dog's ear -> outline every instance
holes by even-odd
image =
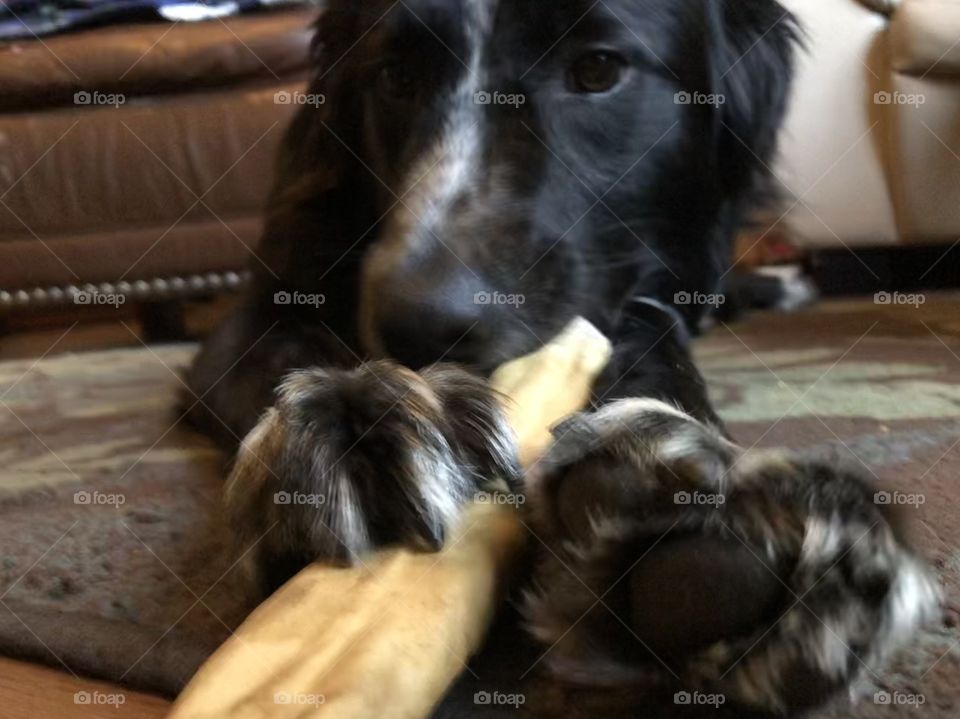
[[[342,110],[340,103],[345,67],[339,66],[355,32],[356,14],[325,2],[317,19],[313,24],[314,32],[309,51],[311,74],[302,102],[297,98],[299,108],[285,133],[277,160],[276,173],[277,180],[271,204],[303,201],[318,189],[326,189],[337,184],[340,166],[345,151],[323,126],[336,126],[335,118]],[[276,95],[292,98],[294,94],[281,92]]]
[[[310,50],[311,76],[307,88],[277,92],[279,102],[297,103],[298,108],[283,136],[274,168],[274,183],[266,205],[266,221],[264,235],[258,250],[259,261],[251,264],[252,269],[261,275],[267,297],[276,289],[276,278],[281,277],[290,285],[316,283],[316,268],[344,262],[344,271],[336,273],[345,282],[349,281],[354,258],[343,255],[344,238],[357,236],[353,225],[372,225],[369,193],[356,191],[350,177],[366,177],[353,148],[362,148],[363,93],[356,92],[356,58],[363,50],[358,44],[377,19],[357,9],[352,2],[323,2]],[[318,254],[312,262],[303,263],[304,247]],[[268,267],[271,277],[261,270]]]
[[[708,38],[707,47],[712,92],[718,96],[717,163],[727,177],[750,184],[751,176],[758,168],[762,175],[766,166],[771,162],[790,91],[794,51],[798,38],[798,30],[794,17],[775,0],[705,0]]]

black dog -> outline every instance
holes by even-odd
[[[583,417],[570,437],[560,430],[532,520],[552,550],[602,593],[640,553],[667,539],[616,609],[666,657],[687,668],[675,676],[769,710],[811,702],[858,675],[860,663],[884,654],[885,639],[906,636],[936,599],[929,577],[901,547],[859,480],[825,465],[771,457],[734,471],[739,451],[725,439],[685,346],[727,270],[731,240],[762,190],[789,88],[795,31],[791,16],[773,0],[332,0],[319,21],[311,95],[285,136],[254,285],[243,306],[205,344],[190,374],[194,423],[234,448],[270,406],[278,403],[245,446],[237,466],[258,476],[254,492],[227,495],[242,535],[255,542],[274,520],[281,526],[257,550],[271,586],[317,557],[344,561],[377,544],[402,541],[437,547],[453,510],[491,474],[513,475],[513,461],[491,399],[461,370],[412,371],[450,360],[482,374],[543,344],[576,316],[585,316],[614,341],[614,359],[593,391],[598,414]],[[561,645],[589,602],[546,557],[535,574],[541,588],[527,603],[535,636],[559,647],[554,669],[569,680],[602,683],[612,679],[603,666],[658,664],[600,641],[610,621],[589,619]],[[829,598],[819,608],[854,645],[846,652],[809,622],[793,622],[722,682],[762,622],[775,623],[791,587],[804,592],[818,579],[792,574],[825,568],[874,521],[881,522],[868,570],[832,573]],[[748,584],[756,589],[753,603],[727,593],[686,605],[713,623],[693,638],[672,631],[678,619],[644,591],[666,585],[687,593]],[[738,493],[726,513],[707,518],[700,507],[680,509],[664,499],[679,489],[717,494],[726,475]],[[266,504],[278,493],[314,491],[336,498],[322,515],[296,506],[284,514]],[[566,506],[593,511],[565,524]],[[863,519],[850,527],[831,523],[837,514]],[[759,480],[781,475],[768,492]],[[579,660],[599,657],[594,673]],[[882,617],[867,627],[856,617]]]
[[[315,46],[316,73],[308,91],[325,102],[301,109],[284,140],[260,254],[255,285],[246,305],[207,343],[191,375],[192,388],[203,400],[193,417],[232,447],[251,428],[287,369],[314,366],[353,366],[363,358],[387,355],[414,368],[445,358],[487,371],[544,343],[574,316],[584,315],[616,342],[616,357],[597,397],[656,396],[678,402],[699,417],[713,417],[701,386],[675,370],[676,362],[688,363],[677,339],[709,309],[703,304],[673,305],[678,292],[697,298],[717,293],[728,263],[731,239],[756,195],[772,156],[788,90],[795,26],[774,0],[632,0],[535,2],[370,0],[331,3],[321,18]],[[638,296],[651,298],[668,311],[630,302]]]

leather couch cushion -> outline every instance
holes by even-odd
[[[949,82],[924,80],[909,74],[894,74],[893,89],[903,97],[923,95],[924,103],[919,105],[901,104],[884,106],[884,110],[893,114],[894,120],[891,124],[893,155],[890,174],[902,241],[920,243],[941,242],[954,244],[960,232],[960,119],[960,81]]]
[[[119,107],[93,107],[61,112],[0,114],[0,149],[8,160],[0,168],[0,279],[0,289],[122,279],[136,279],[210,269],[235,269],[244,266],[257,239],[256,229],[269,186],[276,148],[295,106],[274,104],[274,92],[300,89],[302,80],[268,87],[157,98]],[[192,254],[198,260],[195,267],[187,260]]]
[[[301,89],[306,81],[313,11],[300,9],[201,22],[110,27],[46,40],[0,45],[0,289],[9,292],[82,283],[128,281],[241,269],[252,262],[277,146],[296,105],[275,103],[275,93]],[[75,104],[73,94],[82,90],[126,94],[123,104]]]
[[[926,77],[960,76],[960,3],[956,0],[904,0],[893,16],[890,27],[891,56],[894,71]]]
[[[75,234],[192,220],[202,216],[207,208],[224,216],[260,211],[268,186],[277,144],[295,106],[274,104],[275,86],[264,88],[179,96],[166,96],[119,107],[92,107],[62,112],[0,114],[0,147],[4,147],[5,162],[0,167],[0,186],[4,187],[3,203],[0,207],[0,245],[10,240]],[[300,89],[298,83],[279,87],[287,90]]]
[[[153,24],[112,27],[50,38],[43,41],[21,41],[0,45],[0,110],[28,110],[57,105],[73,105],[75,92],[96,91],[106,94],[121,93],[130,97],[196,90],[258,80],[268,82],[303,71],[307,65],[312,23],[316,10],[299,10],[251,15],[194,23]]]
[[[886,17],[856,2],[831,0],[784,0],[785,6],[795,13],[806,31],[805,48],[797,53],[797,75],[788,116],[781,138],[780,155],[774,169],[782,185],[787,213],[782,221],[799,245],[811,246],[873,245],[894,244],[897,240],[897,229],[884,170],[883,129],[877,107],[870,101],[885,70],[881,48],[887,23]]]

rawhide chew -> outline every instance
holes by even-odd
[[[318,370],[299,373],[285,383],[279,404],[249,436],[226,491],[236,517],[259,510],[265,515],[245,537],[254,549],[266,542],[276,558],[289,536],[272,545],[268,537],[285,521],[284,504],[270,504],[280,481],[276,473],[299,465],[291,453],[291,432],[300,432],[299,440],[336,437],[341,442],[358,438],[338,436],[339,426],[329,420],[333,402],[347,402],[351,416],[361,422],[359,435],[384,413],[391,432],[372,430],[350,451],[370,451],[368,459],[354,455],[346,464],[356,472],[377,470],[378,487],[403,482],[389,502],[362,494],[387,512],[403,507],[428,513],[429,502],[462,502],[462,511],[425,519],[412,512],[387,535],[376,534],[374,518],[356,519],[353,541],[301,517],[295,531],[316,531],[317,545],[294,535],[300,554],[287,560],[304,560],[303,552],[326,547],[339,566],[313,561],[264,602],[200,670],[174,706],[172,719],[250,718],[303,716],[354,719],[418,718],[427,716],[482,642],[526,535],[512,502],[491,501],[486,490],[474,501],[458,489],[456,497],[423,471],[455,471],[474,478],[475,486],[496,491],[483,474],[504,474],[502,447],[491,448],[474,424],[479,417],[495,424],[495,414],[480,393],[457,393],[466,381],[459,370],[437,369],[418,374],[380,362],[376,367],[338,375]],[[497,372],[492,384],[508,398],[506,411],[526,461],[532,461],[549,440],[548,426],[581,407],[610,353],[609,341],[581,319],[539,352],[511,363]],[[435,554],[405,545],[369,550],[385,535],[396,539],[441,539],[444,546]],[[314,444],[309,456],[329,469],[338,461]],[[346,469],[335,485],[341,493],[351,484]],[[364,403],[372,392],[379,403],[373,410]],[[397,437],[418,441],[396,447]],[[443,414],[452,409],[456,416],[448,423]],[[425,450],[432,464],[418,457]]]

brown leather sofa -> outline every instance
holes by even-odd
[[[798,80],[782,142],[781,159],[774,169],[785,185],[788,211],[782,221],[794,240],[811,247],[870,246],[956,242],[960,236],[960,2],[956,0],[781,0],[797,15],[805,28],[807,48],[800,56]]]
[[[261,213],[276,147],[294,106],[281,101],[303,86],[314,10],[298,9],[203,22],[112,27],[42,40],[0,45],[0,311],[74,301],[78,287],[140,299],[159,299],[207,292],[240,283],[258,237]]]
[[[256,243],[276,145],[294,106],[276,102],[276,93],[298,91],[304,82],[313,10],[306,9],[190,24],[127,26],[0,46],[0,316],[23,308],[72,302],[78,286],[146,301],[202,293],[240,284]],[[799,74],[776,173],[784,183],[787,209],[776,228],[809,248],[956,242],[960,226],[960,0],[783,0],[805,26],[807,50],[800,55]]]

